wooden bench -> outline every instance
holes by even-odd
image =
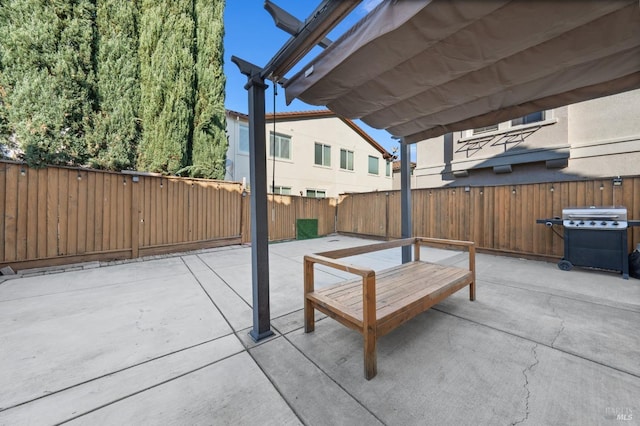
[[[305,333],[313,332],[315,327],[314,310],[320,311],[344,325],[361,333],[364,339],[364,376],[368,381],[377,374],[376,345],[377,339],[464,287],[469,286],[470,300],[475,300],[475,249],[474,242],[416,237],[309,255],[304,257],[304,289]],[[414,261],[384,270],[377,273],[372,269],[359,267],[336,259],[414,244]],[[469,265],[468,269],[420,261],[420,245],[467,249],[468,253]],[[314,264],[320,264],[358,275],[361,277],[317,290],[314,287]]]

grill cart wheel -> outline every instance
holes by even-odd
[[[570,271],[573,267],[572,263],[567,260],[562,259],[558,264],[558,268],[564,271]]]

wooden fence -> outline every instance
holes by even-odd
[[[14,270],[97,260],[113,260],[250,242],[250,195],[242,192],[241,184],[209,180],[113,173],[82,169],[52,167],[33,170],[19,163],[0,162],[0,238],[0,267],[11,266]],[[487,187],[421,189],[412,191],[412,213],[413,235],[471,240],[481,249],[541,258],[559,258],[564,253],[561,237],[545,226],[536,223],[536,219],[560,217],[564,206],[623,205],[628,209],[629,219],[640,220],[640,177],[623,177],[621,185],[613,185],[613,179]],[[268,208],[270,241],[296,239],[296,219],[318,218],[318,234],[322,236],[337,232],[384,239],[400,238],[400,191],[343,195],[339,200],[277,195],[270,195]],[[629,251],[640,242],[640,226],[629,231]]]
[[[571,206],[610,205],[622,205],[627,208],[629,219],[640,220],[640,177],[623,177],[621,185],[613,185],[613,179],[601,179],[584,181],[479,187],[462,187],[412,190],[412,235],[475,241],[480,249],[540,258],[557,258],[563,255],[563,239],[551,229],[536,223],[536,219],[561,217],[563,208]],[[353,234],[385,239],[400,237],[400,191],[390,191],[361,194],[352,194],[341,197],[337,207],[337,232]],[[640,227],[634,227],[629,233],[629,252],[640,242]]]
[[[40,169],[31,169],[22,164],[13,162],[0,162],[0,211],[4,212],[0,217],[0,267],[10,266],[15,270],[90,261],[122,259],[241,243],[250,241],[250,195],[242,192],[242,184],[209,180],[116,173],[74,168],[51,167]],[[275,195],[269,198],[269,236],[272,241],[296,238],[296,218],[318,218],[318,235],[326,235],[335,231],[335,200]]]

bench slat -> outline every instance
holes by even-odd
[[[312,302],[317,309],[346,325],[357,330],[361,331],[363,321],[361,308],[359,313],[350,307],[342,304],[334,299],[317,293],[310,293],[305,297]]]

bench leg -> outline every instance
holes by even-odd
[[[304,310],[304,315],[305,333],[309,333],[314,331],[315,327],[315,323],[314,310],[312,303],[305,299]]]
[[[470,301],[475,301],[476,297],[476,286],[475,279],[469,286],[469,293]]]
[[[377,372],[377,365],[376,342],[376,335],[374,330],[367,329],[363,334],[364,340],[364,374],[366,379],[369,380],[376,376]]]
[[[304,263],[304,311],[305,333],[309,333],[314,331],[315,326],[314,309],[313,304],[307,298],[307,294],[314,291],[314,264],[309,260],[305,258]]]

